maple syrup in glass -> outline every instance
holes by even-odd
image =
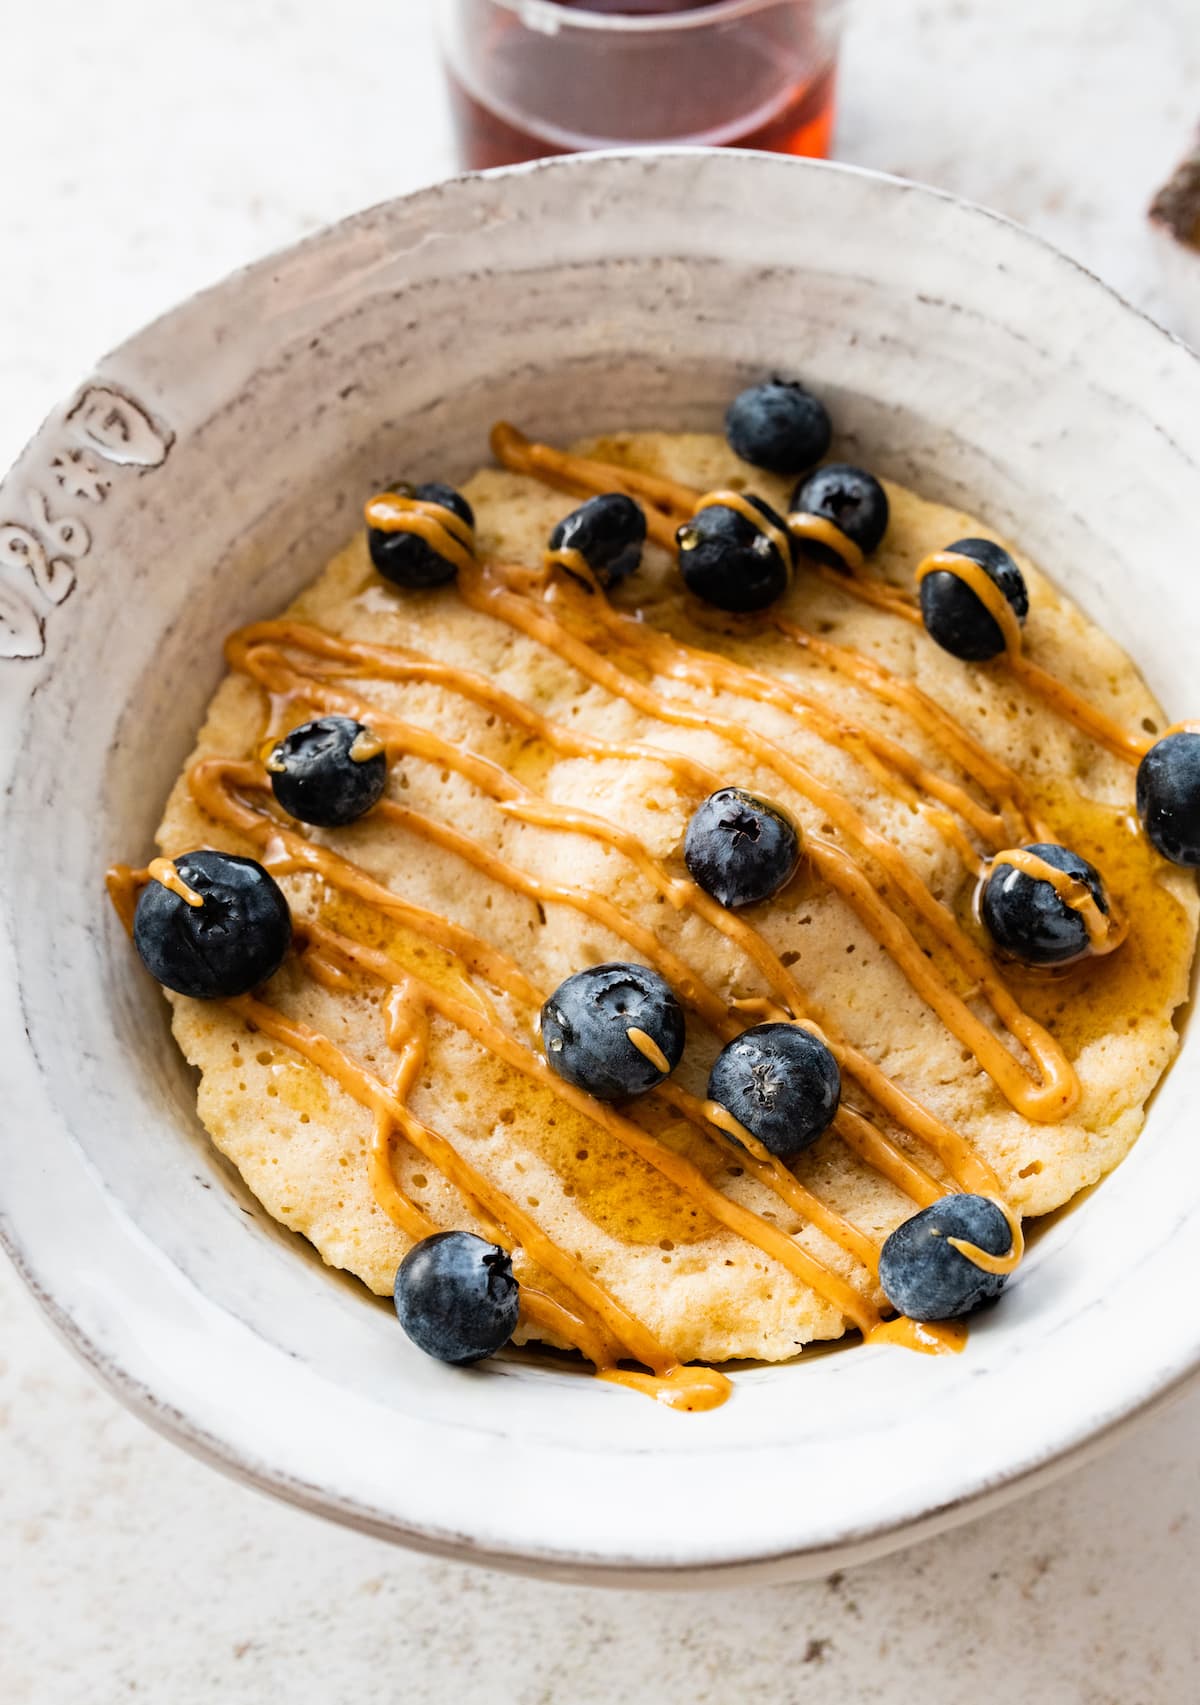
[[[438,0],[442,42],[461,164],[477,169],[595,148],[687,144],[738,147],[820,157],[828,153],[834,118],[837,44],[843,0],[456,0]]]

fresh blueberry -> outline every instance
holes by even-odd
[[[439,554],[433,545],[415,533],[368,528],[368,542],[372,562],[380,575],[397,585],[410,590],[430,589],[454,580],[457,571],[455,563]],[[418,499],[448,509],[473,528],[476,522],[471,505],[457,490],[442,482],[427,482],[413,487],[402,483],[389,488],[399,495]]]
[[[697,884],[726,908],[749,906],[770,898],[786,885],[797,868],[801,851],[800,835],[794,823],[779,808],[739,788],[725,788],[711,794],[695,811],[686,830],[684,853],[687,868]]]
[[[1183,731],[1166,735],[1152,746],[1139,763],[1136,785],[1137,810],[1148,839],[1162,856],[1174,863],[1189,867],[1200,867],[1200,733]]]
[[[718,1103],[772,1153],[782,1158],[794,1156],[815,1143],[833,1121],[840,1103],[841,1081],[838,1065],[827,1045],[805,1028],[787,1023],[768,1023],[751,1028],[725,1046],[714,1063],[708,1083],[709,1099]]]
[[[890,514],[888,499],[880,482],[867,470],[847,464],[830,463],[819,468],[795,487],[790,506],[792,513],[815,515],[835,525],[867,556],[882,540],[888,527]],[[840,567],[846,566],[836,551],[820,542],[805,539],[796,541],[801,548],[821,561]]]
[[[1001,861],[991,869],[983,885],[980,900],[981,916],[997,946],[1006,954],[1028,965],[1049,966],[1074,960],[1089,952],[1089,937],[1082,915],[1068,904],[1051,882],[1028,875]],[[1064,846],[1051,843],[1030,843],[1025,849],[1048,864],[1086,884],[1102,912],[1109,913],[1109,903],[1100,874],[1091,863]]]
[[[783,555],[766,532],[737,510],[720,504],[702,509],[676,532],[679,566],[686,585],[698,597],[728,612],[747,612],[763,609],[781,596],[789,584],[792,570],[790,544]],[[747,493],[747,501],[787,538],[785,522],[765,501]]]
[[[459,1229],[432,1234],[418,1242],[402,1260],[395,1274],[394,1301],[399,1322],[410,1339],[426,1354],[452,1365],[468,1365],[496,1352],[510,1339],[518,1321],[520,1292],[508,1252],[474,1234]]]
[[[645,513],[640,505],[624,493],[611,493],[593,497],[558,522],[550,536],[550,550],[575,549],[581,554],[601,585],[607,588],[633,574],[640,565],[647,529]]]
[[[271,751],[265,763],[275,798],[285,811],[302,822],[319,827],[340,827],[355,821],[376,804],[385,789],[388,763],[380,741],[366,726],[344,715],[331,715],[305,723],[289,732]]]
[[[828,450],[831,438],[831,421],[825,406],[798,382],[774,379],[744,389],[728,408],[725,420],[726,438],[732,450],[743,460],[778,475],[794,475],[816,464]]]
[[[880,1283],[889,1301],[899,1312],[916,1321],[940,1321],[967,1314],[1003,1290],[1007,1275],[987,1273],[949,1243],[950,1238],[960,1239],[997,1258],[1010,1253],[1012,1232],[1003,1212],[985,1196],[953,1193],[907,1219],[883,1243],[879,1266]]]
[[[657,1085],[679,1064],[685,1042],[684,1014],[670,987],[656,972],[636,964],[616,962],[587,968],[567,978],[541,1008],[541,1031],[547,1062],[562,1079],[603,1101],[617,1101],[643,1094]],[[638,1041],[631,1040],[630,1031],[640,1032]]]
[[[177,873],[202,902],[198,907],[157,880],[150,880],[140,894],[135,912],[133,940],[144,965],[157,981],[178,993],[203,1000],[243,995],[276,973],[291,942],[291,918],[287,900],[272,876],[255,860],[211,850],[198,850],[173,859]]]
[[[926,630],[939,646],[964,661],[985,661],[1005,651],[1004,635],[996,621],[973,591],[951,571],[943,570],[929,574],[921,581],[919,591],[921,611]],[[1021,623],[1025,621],[1030,606],[1024,576],[1008,552],[991,540],[965,537],[945,548],[978,564],[1001,591]]]

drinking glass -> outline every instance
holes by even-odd
[[[688,143],[824,156],[828,151],[833,125],[837,50],[844,0],[585,0],[438,0],[437,9],[461,163],[471,169],[596,148]]]

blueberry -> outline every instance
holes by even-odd
[[[726,436],[731,449],[743,460],[777,475],[794,475],[816,464],[828,450],[831,438],[831,421],[825,406],[799,383],[775,379],[744,389],[729,406],[725,419]]]
[[[830,463],[819,468],[796,486],[790,504],[792,513],[814,515],[834,524],[867,556],[877,547],[886,533],[890,516],[888,499],[880,482],[867,470],[847,464]],[[800,540],[801,547],[819,560],[841,567],[846,566],[835,550],[818,541]]]
[[[1042,966],[1061,964],[1088,953],[1091,943],[1080,911],[1071,907],[1050,882],[1023,873],[1008,863],[994,864],[983,885],[980,900],[981,916],[997,946],[1005,953],[1027,965]],[[1109,902],[1099,873],[1088,861],[1064,846],[1051,843],[1032,843],[1023,849],[1087,885],[1102,912],[1109,913]]]
[[[331,715],[302,724],[277,743],[265,762],[274,796],[285,811],[302,822],[319,827],[340,827],[355,821],[376,804],[385,789],[388,765],[381,743],[368,727],[344,715]]]
[[[838,1064],[826,1044],[806,1029],[789,1023],[768,1023],[751,1028],[725,1046],[714,1063],[708,1083],[708,1097],[722,1106],[773,1154],[787,1159],[815,1143],[831,1124],[840,1104],[841,1082]]]
[[[550,536],[550,550],[573,549],[579,551],[602,586],[609,587],[633,574],[640,565],[647,529],[645,513],[640,505],[624,493],[611,493],[593,497],[558,522]]]
[[[785,556],[765,531],[737,510],[720,504],[702,509],[676,532],[679,566],[686,585],[695,595],[728,612],[747,612],[763,609],[781,596],[790,582],[792,568],[790,544],[784,544]],[[785,522],[767,503],[749,493],[746,500],[787,538]]]
[[[176,992],[202,1000],[242,995],[267,980],[279,969],[291,941],[292,928],[288,901],[271,875],[257,861],[212,850],[199,850],[176,857],[173,864],[185,884],[202,899],[198,907],[156,880],[150,880],[140,893],[134,917],[133,941],[145,967],[157,981]]]
[[[926,630],[939,646],[964,661],[985,661],[1005,651],[1005,639],[1000,627],[977,596],[960,578],[945,569],[928,574],[920,583],[919,593],[921,610]],[[965,537],[949,545],[946,550],[975,561],[998,587],[1021,623],[1025,621],[1030,603],[1023,575],[1007,551],[991,540]]]
[[[783,888],[797,869],[801,851],[800,835],[795,825],[780,809],[739,788],[725,788],[711,794],[696,810],[687,827],[684,850],[686,866],[697,884],[726,908],[737,908],[766,900]]]
[[[617,1101],[643,1094],[657,1085],[679,1064],[685,1042],[684,1014],[670,987],[656,972],[636,964],[616,962],[587,968],[567,978],[541,1008],[541,1034],[548,1063],[562,1079],[603,1101]],[[632,1030],[640,1033],[641,1047],[629,1037]]]
[[[953,1193],[907,1219],[884,1241],[879,1264],[880,1283],[891,1305],[915,1321],[946,1320],[969,1313],[1003,1289],[1007,1275],[987,1273],[950,1245],[949,1238],[958,1238],[993,1256],[1002,1257],[1010,1252],[1013,1235],[1002,1211],[985,1196]]]
[[[396,1269],[393,1300],[400,1323],[409,1338],[426,1354],[452,1365],[468,1365],[496,1352],[510,1339],[518,1321],[520,1293],[509,1253],[474,1234],[459,1229],[433,1234],[416,1243]]]
[[[457,568],[454,562],[444,557],[427,541],[415,533],[400,531],[392,532],[368,527],[368,542],[372,562],[379,574],[396,585],[412,590],[428,589],[448,583],[455,578]],[[426,482],[414,488],[402,483],[389,488],[401,496],[411,497],[449,509],[473,529],[476,522],[471,505],[457,490],[441,482]]]
[[[1152,746],[1139,763],[1136,785],[1137,810],[1147,837],[1161,855],[1177,865],[1200,867],[1200,733],[1184,731],[1166,735]]]

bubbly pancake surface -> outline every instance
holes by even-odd
[[[839,897],[805,868],[780,898],[747,914],[824,1014],[889,1076],[971,1141],[1022,1215],[1057,1208],[1120,1161],[1141,1129],[1145,1102],[1178,1046],[1172,1015],[1186,997],[1197,922],[1195,880],[1155,856],[1136,829],[1132,769],[1053,715],[1001,669],[958,663],[913,626],[849,598],[801,561],[781,612],[798,624],[912,679],[1018,773],[1057,837],[1097,863],[1131,928],[1119,951],[1053,976],[1003,969],[1012,992],[1062,1041],[1083,1085],[1079,1104],[1061,1124],[1034,1124],[1013,1110]],[[427,1061],[409,1100],[413,1110],[520,1206],[682,1360],[781,1359],[846,1329],[841,1313],[774,1259],[723,1226],[597,1124],[489,1055],[461,1030],[434,1016]],[[308,1061],[255,1032],[228,1007],[171,996],[178,1044],[200,1073],[199,1111],[206,1128],[271,1214],[383,1295],[409,1242],[374,1199],[367,1169],[373,1117]],[[714,732],[668,724],[592,683],[542,645],[444,591],[403,593],[375,576],[360,533],[286,613],[331,633],[414,652],[482,674],[543,715],[599,739],[684,752],[732,784],[780,801],[802,825],[872,864],[773,769]],[[761,974],[735,943],[661,897],[623,854],[589,838],[515,820],[455,771],[408,755],[393,761],[387,797],[470,838],[546,884],[598,892],[685,963],[729,1006],[767,993]],[[404,822],[374,814],[345,830],[305,830],[408,900],[450,918],[510,956],[545,993],[582,965],[641,956],[602,923],[564,903],[517,894]],[[350,683],[359,699],[497,763],[542,799],[590,811],[632,832],[674,870],[693,803],[667,767],[649,757],[570,758],[441,684],[361,679]],[[650,545],[641,571],[613,594],[613,604],[685,641],[797,686],[839,715],[884,731],[942,776],[970,785],[914,723],[774,631],[724,617],[687,599],[668,553]],[[975,881],[933,820],[890,792],[856,754],[821,738],[792,713],[736,694],[658,679],[657,692],[768,736],[853,803],[982,942],[971,910]],[[1031,591],[1026,640],[1042,662],[1131,729],[1166,723],[1130,661],[1015,551]],[[641,1103],[631,1113],[731,1198],[752,1208],[868,1295],[873,1285],[863,1266],[740,1166],[737,1155],[670,1110]],[[394,1067],[382,989],[364,979],[333,990],[308,977],[291,957],[265,995],[386,1080]],[[280,877],[294,912],[380,950],[436,985],[469,998],[459,961],[312,873]],[[554,523],[578,501],[519,474],[486,468],[462,489],[476,510],[481,557],[537,565]],[[716,437],[628,434],[583,446],[590,454],[707,489],[744,486],[785,507],[786,485],[740,463]],[[915,1205],[830,1132],[792,1168],[803,1184],[878,1243]],[[873,568],[905,588],[922,557],[959,537],[990,533],[973,519],[889,486],[893,520]],[[267,726],[267,701],[257,684],[232,674],[215,694],[193,757],[256,757]],[[205,844],[260,857],[262,851],[201,811],[183,774],[169,798],[158,840],[167,855]],[[397,1140],[394,1171],[403,1189],[437,1224],[479,1228],[471,1207],[421,1155]],[[701,1098],[718,1039],[690,1013],[688,1050],[675,1079]],[[892,1140],[938,1180],[946,1173],[926,1148],[874,1112]],[[503,1024],[528,1038],[528,1012],[476,978]],[[517,1275],[562,1295],[521,1256]],[[285,726],[319,713],[293,703]],[[988,1010],[965,984],[959,991],[989,1023]]]

